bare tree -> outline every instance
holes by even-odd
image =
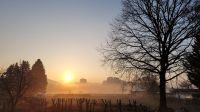
[[[123,95],[126,90],[127,82],[122,80],[122,81],[120,85],[122,93]]]
[[[189,18],[193,12],[192,8],[193,2],[192,0],[122,0],[122,14],[116,19],[112,25],[112,32],[107,44],[102,50],[103,55],[105,63],[110,64],[112,68],[118,72],[124,72],[133,70],[138,69],[142,71],[146,70],[154,74],[159,76],[160,104],[160,109],[162,112],[166,110],[167,106],[166,101],[166,82],[176,77],[185,72],[184,68],[182,66],[181,62],[187,50],[192,42],[191,36],[195,30],[196,24],[192,22]]]

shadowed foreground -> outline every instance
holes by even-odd
[[[159,100],[158,96],[155,95],[151,96],[140,93],[140,94],[131,95],[109,94],[60,94],[48,95],[46,98],[42,97],[31,97],[23,98],[23,99],[17,106],[16,112],[157,112],[158,110]],[[179,110],[187,110],[190,112],[198,112],[200,102],[197,100],[178,100],[174,98],[168,98],[169,107],[168,112],[173,112]],[[9,108],[7,103],[6,104],[6,101],[0,103],[0,108],[1,108],[0,112],[8,112],[7,109]],[[185,111],[179,111],[182,112],[187,112]]]

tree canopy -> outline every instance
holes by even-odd
[[[7,69],[2,75],[1,73],[0,82],[0,91],[4,96],[5,99],[7,99],[9,105],[7,106],[10,107],[9,110],[6,111],[11,112],[13,112],[15,109],[17,103],[19,102],[20,98],[22,98],[27,91],[30,86],[31,81],[29,76],[30,76],[29,72],[30,74],[29,62],[27,61],[22,61],[19,65],[18,63],[10,65]]]
[[[1,73],[0,78],[0,94],[5,96],[4,99],[4,100],[8,101],[8,110],[5,110],[9,112],[14,112],[17,104],[20,100],[22,97],[27,96],[36,95],[39,93],[45,93],[47,84],[47,77],[45,74],[45,70],[43,65],[40,59],[38,59],[34,65],[33,64],[32,69],[30,69],[30,65],[28,61],[22,61],[19,65],[18,63],[10,65],[6,70],[5,72]]]

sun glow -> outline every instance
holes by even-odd
[[[73,78],[73,74],[69,72],[67,72],[64,76],[64,81],[67,82],[72,82],[74,77]]]

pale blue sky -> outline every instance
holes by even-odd
[[[110,29],[110,25],[116,16],[120,15],[121,5],[120,0],[0,0],[0,49],[1,53],[0,58],[0,65],[5,68],[10,64],[22,60],[28,60],[32,65],[36,59],[40,58],[43,62],[46,69],[47,74],[49,78],[57,80],[61,80],[63,74],[68,71],[73,72],[76,76],[76,80],[83,77],[87,79],[92,82],[100,82],[106,78],[110,74],[105,69],[105,67],[101,67],[101,57],[96,49],[105,41],[108,36]]]

